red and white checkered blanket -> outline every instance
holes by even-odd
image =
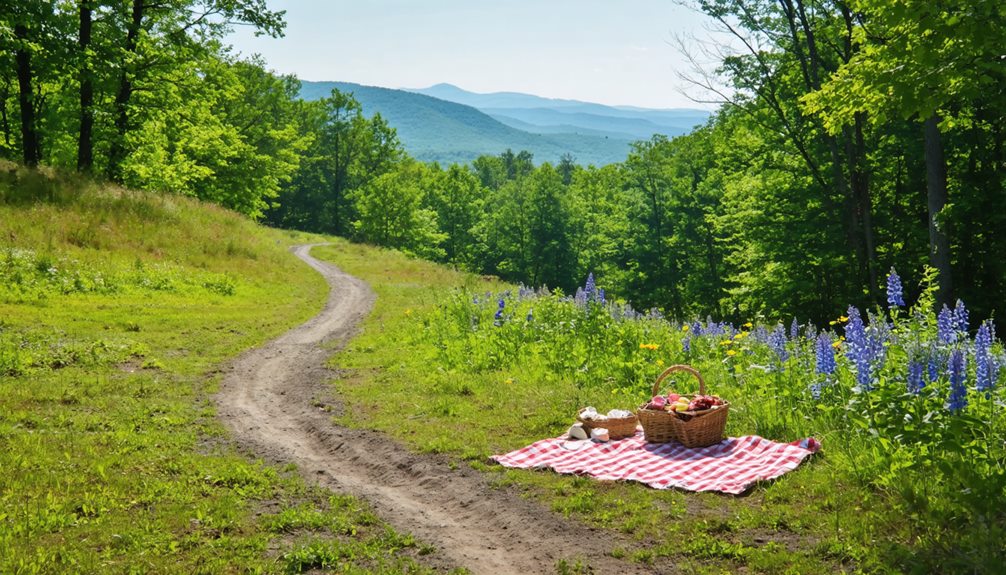
[[[819,450],[820,444],[814,437],[791,443],[777,443],[758,436],[746,436],[726,439],[720,443],[702,448],[688,448],[676,442],[664,443],[645,443],[642,433],[637,432],[636,436],[606,443],[595,443],[591,441],[567,441],[565,437],[541,440],[519,450],[491,457],[503,466],[517,468],[550,468],[559,473],[588,475],[601,480],[629,480],[638,481],[657,489],[679,488],[692,491],[718,491],[731,494],[739,494],[758,481],[774,479],[796,468],[806,458]]]

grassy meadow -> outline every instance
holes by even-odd
[[[514,486],[558,512],[625,534],[634,543],[617,552],[642,563],[672,565],[684,573],[869,573],[994,572],[1001,561],[1003,470],[1001,386],[981,391],[982,361],[954,374],[954,357],[1004,359],[1000,343],[983,348],[962,329],[937,327],[948,319],[923,312],[926,294],[916,310],[871,311],[861,317],[838,310],[832,326],[749,324],[734,326],[707,321],[679,324],[602,299],[596,291],[569,299],[502,284],[369,247],[340,243],[314,252],[371,283],[379,297],[361,335],[333,360],[345,375],[336,384],[348,405],[342,423],[385,430],[423,451],[448,454],[492,475],[498,486]],[[486,458],[565,431],[579,407],[633,408],[649,397],[655,376],[672,363],[692,363],[705,374],[710,392],[732,401],[728,435],[758,434],[786,442],[813,436],[823,443],[823,451],[793,472],[739,497],[654,490],[634,484],[609,483],[545,472],[505,470]],[[687,376],[674,379],[668,387],[694,393],[696,384]],[[932,367],[923,378],[919,363],[927,356]],[[856,355],[869,346],[884,357]]]
[[[428,572],[416,559],[430,550],[407,535],[395,533],[359,501],[305,485],[293,469],[270,466],[236,453],[215,415],[212,399],[221,366],[232,357],[304,321],[320,309],[328,292],[323,280],[287,252],[289,246],[320,237],[274,231],[217,207],[184,198],[98,186],[83,179],[4,166],[0,183],[0,573],[295,573],[322,568],[357,573]]]

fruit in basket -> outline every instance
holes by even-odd
[[[702,411],[710,409],[715,406],[719,406],[723,404],[723,401],[719,398],[715,396],[703,395],[697,395],[690,401],[688,411]]]
[[[674,410],[678,412],[682,412],[690,410],[690,404],[686,398],[680,398],[674,405]]]
[[[667,404],[666,398],[658,395],[651,398],[650,402],[645,406],[645,409],[659,410],[663,410]]]
[[[674,403],[678,401],[681,397],[679,394],[673,393],[668,393],[667,398],[668,399],[666,399],[668,403]]]

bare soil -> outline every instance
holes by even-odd
[[[382,433],[336,426],[325,406],[339,403],[329,382],[333,374],[324,367],[333,349],[339,349],[352,337],[372,306],[376,296],[364,282],[310,256],[310,244],[294,248],[293,253],[325,277],[330,286],[329,299],[321,314],[261,347],[241,355],[226,372],[218,397],[219,413],[242,447],[270,461],[296,464],[305,477],[333,490],[365,498],[380,516],[396,528],[438,548],[434,564],[464,567],[478,574],[515,574],[554,573],[557,560],[583,561],[597,573],[645,573],[647,568],[610,557],[612,548],[630,546],[610,531],[598,531],[563,517],[513,492],[492,488],[482,474],[465,465],[450,465],[445,458],[417,454]]]

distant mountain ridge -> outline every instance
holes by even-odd
[[[575,100],[547,98],[515,92],[501,92],[481,94],[467,91],[450,84],[441,83],[427,88],[409,90],[418,93],[471,106],[489,114],[508,125],[513,120],[544,128],[562,125],[603,132],[634,140],[651,138],[654,133],[675,136],[687,133],[709,119],[710,111],[694,109],[650,109],[631,106],[612,106]]]
[[[334,88],[353,94],[367,116],[379,113],[395,128],[407,151],[421,161],[468,163],[483,154],[497,155],[507,149],[531,151],[536,162],[557,162],[565,154],[571,154],[579,163],[601,165],[624,161],[629,151],[631,141],[650,138],[654,132],[675,135],[689,132],[693,126],[705,121],[708,113],[700,119],[683,120],[676,116],[658,122],[646,113],[671,111],[636,111],[576,101],[552,100],[521,93],[474,94],[446,84],[430,87],[433,93],[368,86],[344,82],[320,82],[302,81],[301,97],[310,101],[328,96]],[[478,109],[457,99],[498,104],[496,108]],[[554,104],[552,109],[542,107],[542,101]]]

